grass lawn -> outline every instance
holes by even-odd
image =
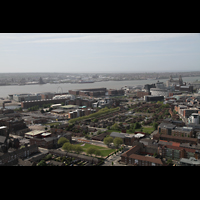
[[[101,151],[101,155],[104,157],[109,155],[111,153],[115,151],[115,149],[112,149],[104,147],[93,145],[87,143],[86,142],[84,146],[82,146],[84,152],[86,152],[87,148],[91,147],[95,147],[95,148],[100,150]],[[84,143],[78,143],[80,144],[76,144],[78,145],[82,145]]]
[[[151,126],[152,127],[144,127],[143,125],[142,129],[143,127],[143,131],[142,132],[149,134],[151,134],[154,130],[155,129]],[[135,129],[136,132],[140,132],[141,131],[141,127],[140,129]]]

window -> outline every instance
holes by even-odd
[[[138,164],[138,160],[136,159],[135,158],[135,163]]]
[[[155,166],[155,163],[152,163],[152,166]]]
[[[141,163],[143,167],[145,163],[146,162],[142,160]]]

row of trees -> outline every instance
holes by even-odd
[[[103,143],[109,146],[111,143],[114,143],[114,145],[117,149],[121,143],[122,144],[123,144],[123,140],[121,138],[117,137],[113,139],[114,138],[110,136],[106,136],[108,137],[105,137],[103,141],[105,142]]]
[[[63,144],[62,149],[68,152],[70,151],[74,151],[79,154],[79,153],[83,152],[83,148],[79,145],[73,145],[68,142],[67,142]]]
[[[62,149],[68,152],[73,151],[74,151],[79,154],[79,153],[83,152],[83,148],[79,145],[73,145],[69,143],[69,140],[64,137],[60,137],[62,138],[59,138],[58,143],[58,145],[62,146]],[[86,151],[86,153],[90,155],[95,154],[97,156],[101,156],[101,154],[100,150],[94,147],[89,147]]]

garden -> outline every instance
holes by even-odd
[[[53,154],[49,154],[41,160],[37,165],[38,166],[53,166],[57,165],[53,162],[51,161],[55,161],[62,164],[64,166],[84,166],[88,164],[88,161],[77,160],[74,158],[62,156],[63,157],[52,155]]]

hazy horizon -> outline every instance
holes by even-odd
[[[155,73],[192,72],[199,71],[200,67],[200,34],[196,33],[0,33],[0,58],[1,73]]]

